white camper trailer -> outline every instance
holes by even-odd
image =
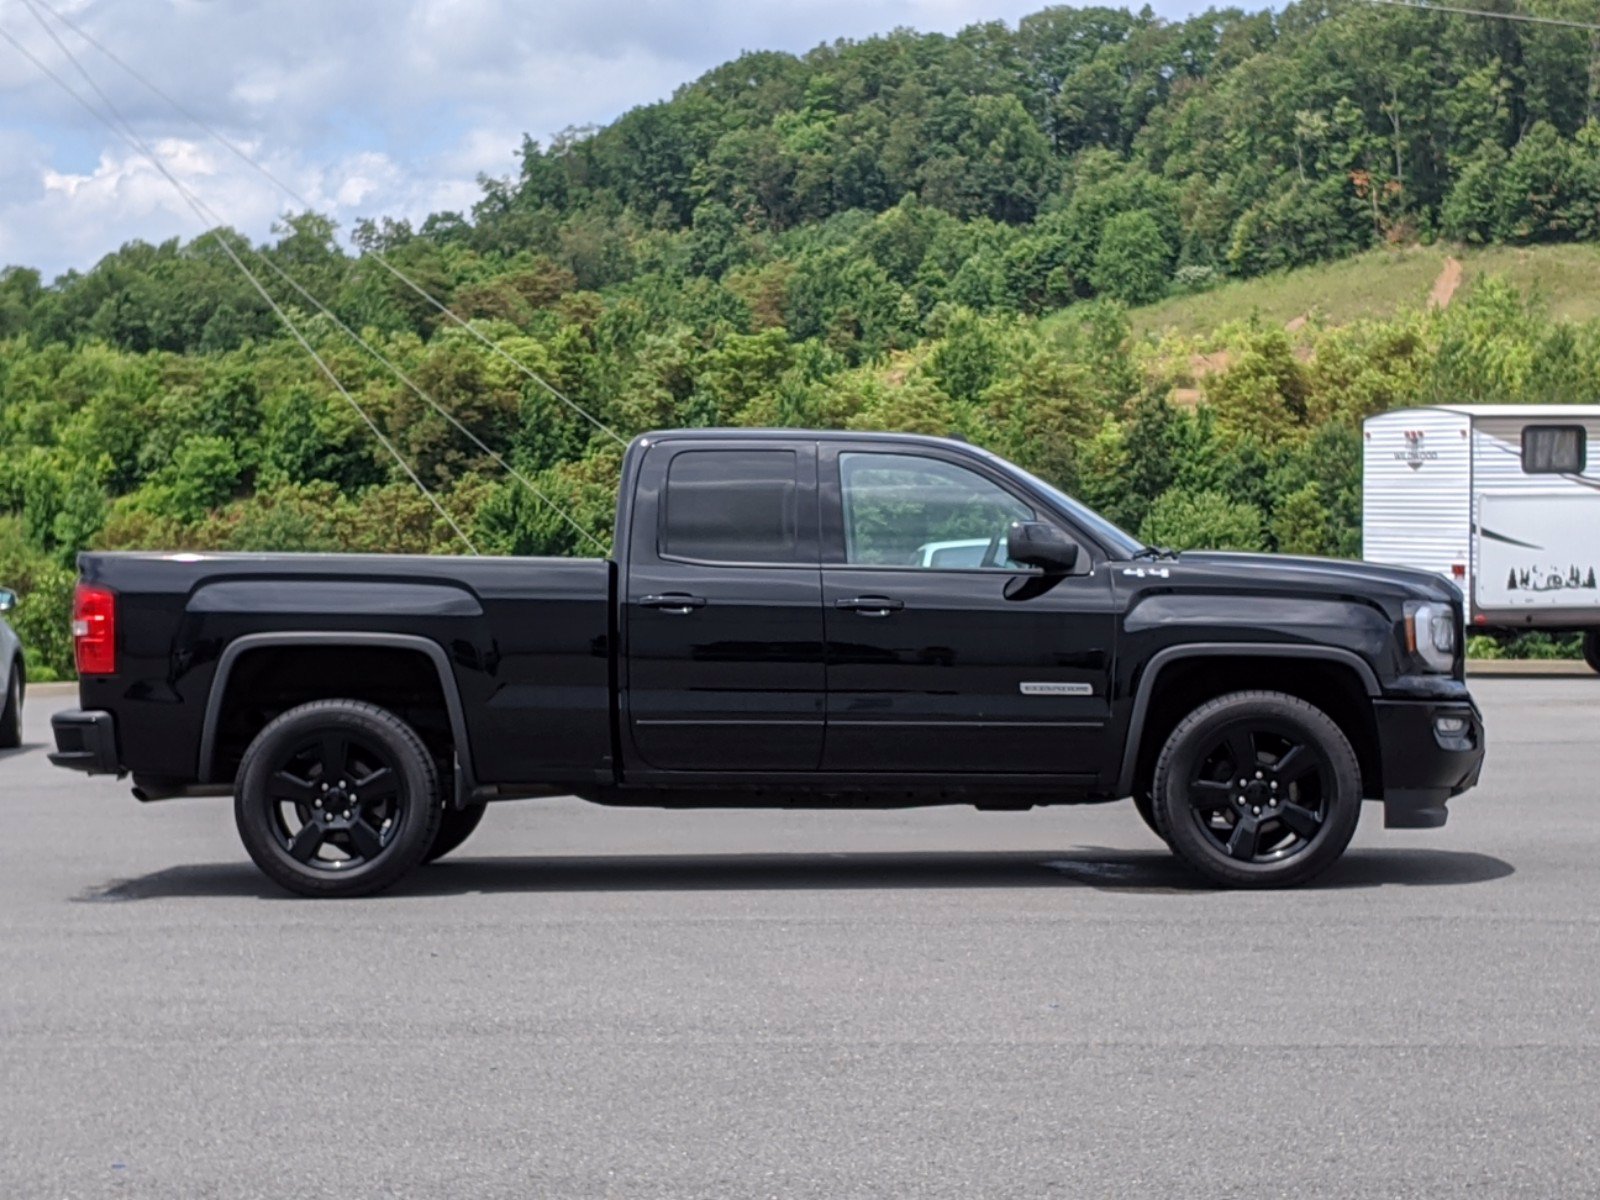
[[[1468,624],[1483,629],[1538,629],[1585,632],[1585,657],[1600,670],[1600,405],[1462,405],[1396,410],[1367,419],[1364,434],[1364,556],[1370,562],[1421,568],[1440,573],[1460,586],[1466,596]]]

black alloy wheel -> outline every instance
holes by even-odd
[[[1342,855],[1358,821],[1362,789],[1358,763],[1347,739],[1327,715],[1301,699],[1279,693],[1236,693],[1210,702],[1180,722],[1167,743],[1157,767],[1155,796],[1162,830],[1179,856],[1214,882],[1235,886],[1287,886],[1307,881]]]
[[[1206,836],[1233,859],[1254,863],[1278,862],[1306,850],[1320,832],[1328,814],[1332,774],[1328,758],[1298,731],[1264,722],[1234,725],[1193,760],[1187,791],[1192,816]]]
[[[290,890],[306,896],[366,895],[389,886],[420,863],[434,841],[443,813],[434,761],[413,730],[391,712],[354,701],[335,700],[304,705],[280,716],[263,730],[247,752],[240,771],[235,810],[240,835],[253,860],[270,877]]]

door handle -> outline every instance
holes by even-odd
[[[902,610],[905,606],[903,601],[886,597],[871,596],[835,600],[835,607],[840,610],[853,611],[862,616],[869,617],[886,617],[897,611]]]
[[[703,597],[685,594],[670,593],[662,595],[648,595],[641,598],[638,603],[642,607],[682,615],[687,614],[706,605],[706,601]]]

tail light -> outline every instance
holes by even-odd
[[[107,589],[80,583],[75,590],[72,626],[77,670],[80,675],[107,675],[116,673],[116,594]]]

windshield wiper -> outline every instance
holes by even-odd
[[[1144,559],[1157,560],[1169,559],[1174,560],[1178,559],[1180,553],[1168,548],[1148,545],[1130,555],[1131,560],[1140,560]]]

